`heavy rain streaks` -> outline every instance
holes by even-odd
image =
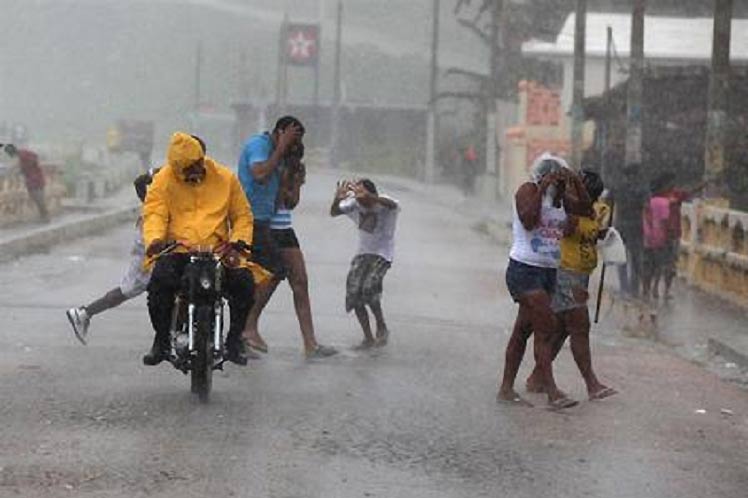
[[[0,497],[358,497],[735,497],[748,488],[748,336],[747,195],[748,6],[733,0],[514,0],[3,0],[0,27],[0,312]]]

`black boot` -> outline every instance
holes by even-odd
[[[156,334],[151,350],[147,354],[143,356],[143,363],[147,366],[154,366],[159,364],[168,358],[169,352],[168,336],[164,336]]]
[[[244,347],[244,345],[239,334],[230,334],[227,336],[226,345],[226,352],[225,359],[235,364],[242,366],[247,366],[248,360]]]

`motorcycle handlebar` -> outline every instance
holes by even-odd
[[[153,259],[156,260],[163,256],[167,255],[173,252],[178,248],[183,248],[188,251],[199,250],[199,246],[194,246],[178,241],[168,241],[165,248],[154,256]],[[250,256],[253,250],[253,246],[243,241],[239,241],[227,244],[231,246],[236,250],[246,256]],[[223,252],[218,249],[224,244],[220,244],[217,246],[212,248],[210,252],[216,254],[220,254]]]

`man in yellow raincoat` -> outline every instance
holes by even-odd
[[[178,132],[172,136],[168,151],[167,162],[155,177],[148,191],[143,208],[143,236],[146,249],[146,267],[154,265],[154,257],[163,251],[173,240],[183,244],[182,248],[156,259],[148,290],[148,308],[155,335],[152,350],[142,358],[145,365],[155,365],[166,359],[169,351],[169,331],[171,324],[171,313],[188,258],[185,247],[210,247],[220,255],[226,267],[225,287],[229,301],[231,322],[226,341],[227,353],[226,360],[245,366],[247,360],[241,341],[241,334],[247,315],[253,304],[254,286],[269,276],[261,267],[248,262],[241,254],[241,248],[251,244],[253,237],[253,215],[237,177],[227,168],[205,155],[204,143],[196,137]]]

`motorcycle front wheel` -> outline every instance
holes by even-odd
[[[206,403],[209,401],[212,384],[213,361],[212,344],[212,329],[213,311],[211,307],[207,306],[202,306],[197,309],[195,320],[195,350],[192,358],[191,379],[191,391],[196,394],[201,402]]]

